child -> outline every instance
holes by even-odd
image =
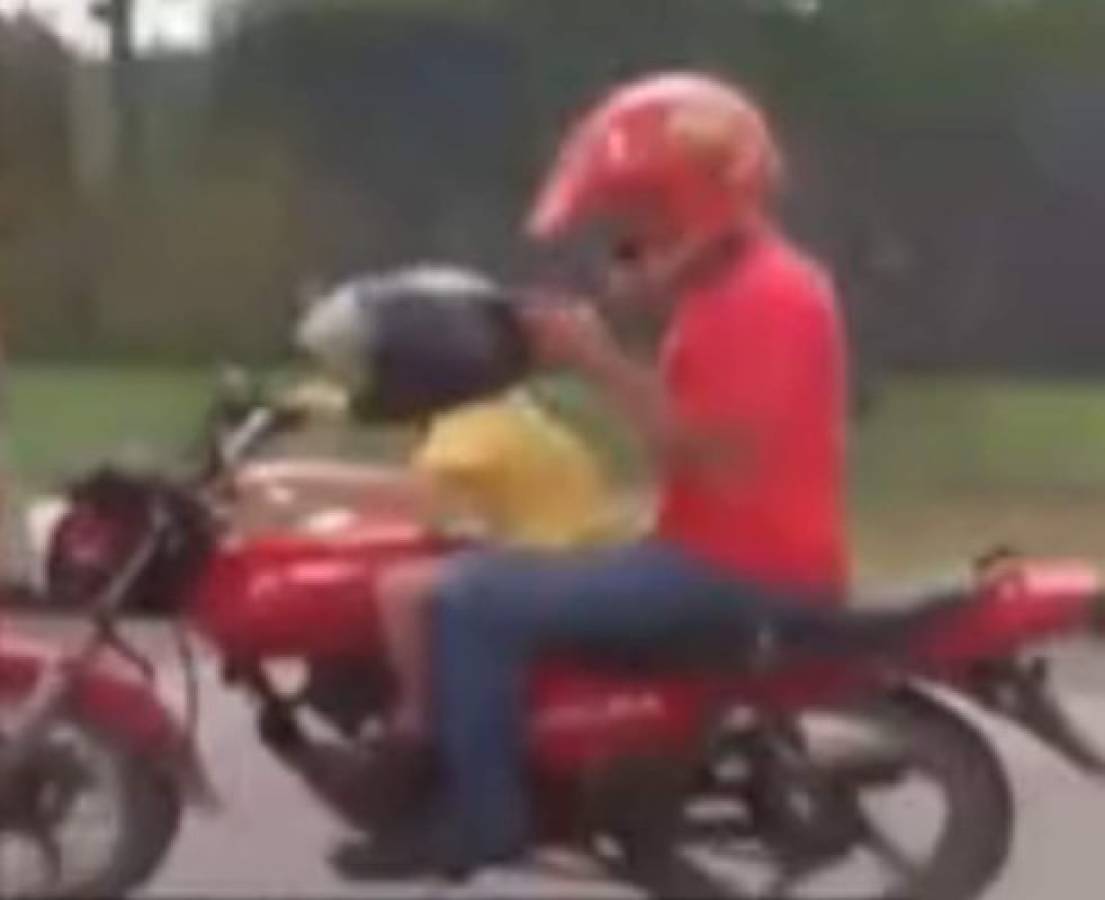
[[[239,476],[239,486],[248,494],[281,489],[299,494],[322,493],[354,498],[358,507],[375,516],[389,515],[443,527],[476,527],[483,537],[499,543],[560,550],[613,538],[619,533],[613,493],[591,451],[576,433],[525,389],[517,387],[504,394],[464,405],[431,418],[407,468],[297,460],[253,464]],[[396,582],[423,577],[418,563],[399,565],[382,576],[376,590],[390,662],[401,684],[420,685],[425,679],[424,621],[421,605],[403,601],[411,592],[394,589]],[[317,413],[339,414],[346,406],[343,394],[313,386],[297,392],[289,401]],[[413,737],[422,731],[422,709],[404,700],[418,695],[411,691],[393,714],[394,731]]]

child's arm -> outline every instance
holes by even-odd
[[[247,493],[274,493],[283,489],[296,494],[325,495],[343,503],[409,518],[425,518],[431,515],[435,503],[433,487],[428,478],[418,473],[398,468],[313,460],[291,460],[253,464],[242,471],[238,478],[238,487]]]

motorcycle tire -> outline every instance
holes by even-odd
[[[130,815],[126,838],[119,855],[120,864],[115,880],[116,886],[107,895],[121,896],[148,881],[160,867],[176,840],[183,818],[184,802],[177,784],[167,772],[157,770],[146,761],[133,759],[128,762],[128,786]]]
[[[941,833],[930,856],[904,888],[905,895],[916,900],[978,900],[1004,869],[1012,844],[1015,815],[1014,793],[1003,763],[985,736],[959,713],[919,690],[904,689],[862,708],[858,713],[883,726],[898,738],[907,755],[907,768],[925,775],[941,785],[948,809]],[[902,897],[902,890],[895,889],[878,900]]]
[[[699,846],[686,833],[672,833],[666,854],[656,845],[657,832],[648,832],[648,845],[633,847],[633,834],[625,856],[632,864],[629,879],[659,897],[671,894],[671,879],[687,884],[691,868],[699,868],[694,895],[721,898],[748,898],[763,896],[778,900],[788,896],[816,897],[820,900],[902,900],[978,900],[1001,872],[1013,843],[1014,803],[1009,779],[999,757],[982,734],[957,712],[919,691],[907,689],[858,707],[841,711],[842,715],[868,721],[895,735],[904,753],[903,770],[924,775],[939,785],[947,803],[943,824],[933,848],[906,884],[875,893],[848,892],[808,893],[801,887],[796,894],[771,892],[760,896],[729,873],[718,875],[715,865],[703,864],[698,848],[727,862],[726,850]],[[731,861],[743,859],[739,852]]]
[[[100,728],[77,717],[62,716],[57,723],[73,733],[103,761],[115,794],[119,823],[108,850],[90,871],[58,884],[51,884],[38,892],[48,896],[72,898],[123,897],[149,880],[166,857],[176,838],[183,818],[184,802],[180,789],[170,773],[157,766],[155,762],[137,755],[114,736]],[[49,779],[51,772],[47,769],[42,774]],[[59,771],[58,779],[66,777]]]

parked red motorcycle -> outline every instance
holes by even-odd
[[[993,750],[970,722],[941,698],[940,686],[1010,717],[1087,772],[1101,774],[1105,764],[1054,703],[1042,665],[1022,661],[1022,652],[1050,637],[1087,631],[1105,621],[1105,593],[1096,571],[1078,562],[1005,559],[960,583],[923,590],[903,610],[848,614],[833,652],[763,634],[713,647],[670,647],[643,658],[606,652],[544,658],[533,670],[529,704],[531,786],[544,842],[582,848],[615,875],[663,895],[691,890],[722,896],[916,897],[961,900],[978,897],[999,872],[1009,848],[1014,812],[1006,774]],[[190,736],[194,708],[180,726],[141,679],[120,672],[120,659],[143,666],[120,636],[118,610],[139,605],[178,615],[207,641],[223,662],[227,682],[254,696],[260,740],[352,828],[377,833],[397,811],[375,789],[371,729],[387,708],[392,690],[371,595],[374,574],[395,559],[454,550],[449,541],[414,529],[360,527],[336,536],[277,535],[243,539],[225,525],[227,475],[271,436],[295,425],[294,418],[259,399],[218,416],[203,477],[189,480],[103,470],[73,485],[47,561],[49,589],[88,609],[90,634],[78,652],[62,660],[0,631],[0,708],[15,714],[0,720],[0,842],[23,841],[42,860],[35,876],[8,893],[113,896],[134,888],[152,873],[172,842],[187,798],[209,796]],[[112,801],[114,829],[86,871],[73,874],[62,833],[97,787]],[[291,658],[306,664],[307,682],[292,692],[278,687],[270,664]],[[919,836],[922,804],[914,789],[936,802],[935,826]],[[905,791],[905,814],[884,822],[879,807]],[[411,785],[409,799],[434,788]],[[860,874],[873,886],[856,888]]]

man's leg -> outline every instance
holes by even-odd
[[[647,543],[571,557],[509,554],[468,559],[443,579],[430,613],[434,628],[432,648],[440,741],[444,760],[454,852],[462,864],[476,865],[513,855],[532,839],[523,777],[525,730],[523,698],[527,665],[541,645],[601,642],[651,644],[670,641],[673,635],[717,632],[722,627],[737,636],[768,616],[769,605],[754,588],[746,590],[685,559],[682,555],[659,544]]]

